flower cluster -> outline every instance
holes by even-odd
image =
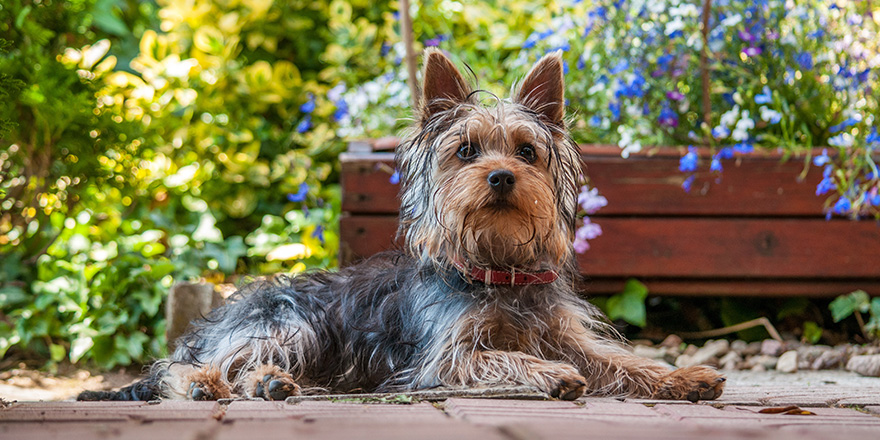
[[[551,50],[562,49],[574,69],[566,75],[572,107],[578,109],[574,135],[579,142],[606,143],[615,139],[625,157],[649,145],[699,145],[715,149],[710,163],[701,163],[692,148],[682,158],[681,171],[689,174],[683,186],[688,191],[695,172],[722,173],[725,160],[760,149],[781,151],[786,156],[809,155],[814,147],[828,146],[832,151],[820,193],[830,195],[829,213],[854,216],[880,215],[876,205],[871,204],[880,184],[876,172],[876,125],[880,110],[876,96],[880,58],[880,16],[862,2],[761,0],[756,2],[714,1],[704,18],[702,1],[689,0],[592,1],[571,3],[554,16],[549,25],[536,22],[520,46],[517,62],[527,63]],[[704,19],[709,23],[705,31],[700,24]]]
[[[590,247],[588,240],[594,239],[602,234],[602,228],[597,224],[592,222],[589,216],[594,214],[600,209],[609,203],[605,197],[598,194],[598,189],[583,185],[578,196],[578,204],[584,214],[581,219],[581,224],[576,230],[573,244],[574,248],[577,253],[585,253]]]

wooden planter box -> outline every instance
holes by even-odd
[[[683,150],[670,148],[622,159],[616,146],[582,146],[582,158],[591,181],[610,203],[592,218],[603,228],[603,235],[590,242],[591,249],[578,257],[580,268],[587,278],[584,288],[588,294],[607,294],[619,292],[627,278],[634,277],[645,283],[654,295],[835,296],[861,288],[874,295],[880,294],[880,225],[872,220],[854,221],[840,218],[826,219],[822,210],[824,198],[814,195],[822,171],[813,168],[801,183],[797,180],[804,167],[803,160],[780,161],[779,155],[751,156],[723,161],[724,169],[720,182],[714,172],[699,172],[689,194],[680,188],[685,176],[677,170]],[[340,224],[340,262],[343,266],[392,247],[397,225],[398,187],[388,180],[394,167],[392,151],[377,151],[362,144],[341,155],[342,217]],[[707,169],[708,155],[701,158],[701,169]]]

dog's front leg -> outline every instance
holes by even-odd
[[[573,400],[581,396],[586,389],[586,381],[575,366],[561,362],[548,361],[520,352],[512,352],[496,350],[474,351],[457,357],[455,361],[449,362],[442,376],[443,382],[448,385],[457,386],[461,385],[468,386],[496,384],[514,384],[535,386],[553,397],[565,400]]]

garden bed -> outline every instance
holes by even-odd
[[[853,221],[837,217],[826,219],[822,198],[815,195],[815,188],[822,176],[817,168],[799,180],[805,165],[801,158],[782,162],[777,154],[757,154],[742,156],[724,162],[724,173],[698,172],[689,193],[681,189],[685,177],[678,169],[683,148],[660,148],[623,159],[617,146],[584,145],[581,155],[591,183],[609,200],[608,206],[590,218],[601,226],[604,234],[590,242],[591,249],[577,258],[587,283],[582,287],[590,294],[609,294],[621,291],[627,278],[635,277],[646,284],[653,295],[686,295],[797,296],[834,297],[860,288],[874,295],[880,294],[880,256],[868,250],[880,248],[880,227],[875,221]],[[340,222],[340,265],[347,265],[394,246],[399,203],[396,196],[399,188],[390,178],[394,168],[392,152],[385,151],[393,142],[359,143],[341,156],[342,218]],[[710,161],[709,152],[700,152],[703,160]]]

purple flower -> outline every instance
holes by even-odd
[[[432,38],[434,39],[429,39],[424,42],[425,47],[438,47],[441,41],[439,38]]]
[[[753,43],[757,41],[758,40],[757,36],[754,35],[746,31],[742,30],[738,32],[739,37],[744,41],[749,43]]]
[[[694,179],[695,181],[695,176],[693,175],[688,176],[681,185],[685,192],[690,192]]]
[[[307,183],[304,182],[300,184],[298,192],[294,194],[287,194],[287,199],[291,202],[304,202],[308,194],[309,186]]]
[[[662,126],[677,127],[679,123],[678,115],[667,105],[663,104],[665,105],[661,108],[660,114],[658,118],[658,123]]]
[[[583,225],[577,229],[575,234],[576,238],[580,238],[582,240],[590,240],[596,238],[602,234],[602,229],[598,224],[592,223],[588,217],[583,218]]]
[[[813,164],[820,167],[825,165],[829,163],[831,160],[827,153],[827,149],[823,149],[822,154],[818,156],[813,159]]]
[[[296,130],[298,133],[302,134],[310,130],[312,126],[311,117],[311,115],[306,115],[301,122],[297,125]]]
[[[576,253],[581,254],[585,253],[586,251],[590,249],[590,245],[589,244],[586,240],[582,240],[577,238],[573,241],[573,246]]]
[[[753,57],[761,54],[762,53],[762,49],[758,47],[748,47],[742,50],[742,51],[745,55],[749,57]]]
[[[755,103],[760,105],[765,104],[772,102],[772,96],[771,91],[769,87],[765,85],[763,88],[763,93],[755,96]]]
[[[697,168],[698,157],[696,148],[692,146],[688,146],[688,151],[680,160],[679,170],[682,172],[694,172]]]
[[[668,99],[675,101],[679,101],[683,99],[684,99],[685,96],[677,90],[672,90],[674,91],[668,91],[666,95]]]
[[[593,214],[603,207],[607,206],[608,203],[606,198],[598,194],[598,189],[594,188],[590,189],[586,186],[582,186],[579,194],[578,195],[578,203],[587,214]]]

